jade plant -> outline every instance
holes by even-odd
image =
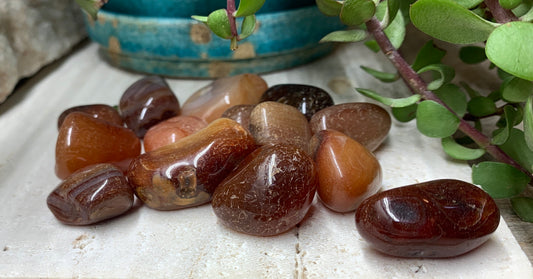
[[[316,0],[316,5],[325,15],[338,17],[347,27],[326,35],[320,42],[363,43],[376,53],[381,51],[390,61],[397,71],[390,73],[379,71],[367,66],[360,67],[371,76],[383,82],[392,82],[402,79],[412,95],[408,97],[393,99],[367,88],[355,88],[357,92],[391,107],[392,115],[400,122],[416,121],[417,128],[423,135],[441,139],[443,149],[451,158],[472,162],[472,180],[496,199],[509,199],[513,209],[523,221],[533,222],[533,197],[527,195],[529,184],[533,176],[533,4],[532,0],[345,0]],[[191,16],[205,24],[219,37],[230,40],[230,47],[236,50],[239,41],[253,34],[255,27],[255,14],[266,0],[241,0],[237,6],[234,0],[227,0],[227,8],[214,11],[206,16]],[[497,72],[501,85],[490,92],[479,92],[464,82],[454,83],[455,69],[442,61],[447,52],[436,45],[435,39],[460,46],[459,58],[466,64],[476,64]],[[408,61],[398,50],[406,38],[406,29],[409,24],[433,38],[421,47],[414,61]],[[94,17],[106,0],[75,0]]]

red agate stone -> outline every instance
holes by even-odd
[[[356,226],[360,235],[374,248],[386,254],[402,257],[414,257],[429,258],[452,257],[466,253],[483,244],[498,227],[500,219],[499,209],[492,198],[481,189],[469,183],[457,180],[442,179],[396,188],[379,193],[365,200],[358,208],[356,212]]]
[[[144,150],[148,152],[163,146],[173,143],[206,127],[207,123],[203,120],[197,117],[191,116],[177,116],[159,123],[149,129],[146,133],[143,140]]]
[[[262,146],[246,157],[244,161],[217,187],[213,196],[212,206],[220,222],[233,230],[251,235],[268,236],[280,234],[289,230],[295,226],[304,218],[312,203],[317,186],[316,173],[313,161],[305,152],[291,145],[281,144]]]

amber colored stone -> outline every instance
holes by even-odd
[[[126,125],[135,132],[138,137],[142,138],[149,128],[162,121],[180,114],[180,105],[178,100],[169,86],[163,78],[158,76],[148,76],[137,81],[127,88],[121,97],[119,104],[120,111]]]
[[[249,129],[250,121],[250,116],[252,111],[255,106],[256,105],[237,105],[232,107],[231,107],[224,112],[221,117],[224,117],[229,118],[237,122],[243,126],[244,128]]]
[[[299,84],[280,84],[270,87],[261,97],[260,102],[269,101],[275,101],[295,107],[306,116],[307,120],[311,119],[312,115],[324,108],[334,105],[333,99],[331,97],[325,90],[314,86]]]
[[[110,164],[98,164],[88,166],[77,171],[68,177],[53,190],[49,195],[47,199],[47,203],[48,207],[57,219],[64,224],[73,225],[87,225],[95,223],[124,214],[132,207],[134,200],[134,194],[125,177],[121,170]]]
[[[302,221],[309,209],[313,200],[317,184],[315,167],[312,159],[301,150],[291,145],[278,144],[276,145],[266,145],[259,148],[252,153],[217,187],[213,196],[212,206],[216,215],[221,223],[236,231],[248,234],[262,236],[270,236],[280,234],[289,230]]]
[[[141,145],[140,141],[132,131],[126,128],[110,124],[100,119],[96,119],[85,113],[77,112],[71,112],[65,119],[61,127],[57,138],[55,155],[56,161],[55,168],[56,174],[59,178],[64,179],[77,170],[90,165],[100,163],[112,163],[125,171],[129,165],[130,161],[141,153]]]
[[[309,144],[312,134],[307,120],[303,114],[297,109],[289,105],[270,101],[258,104],[252,111],[250,117],[250,124],[249,129],[259,145],[282,143],[292,144],[310,154]]]
[[[359,143],[340,132],[333,130],[322,130],[313,136],[311,143],[317,170],[319,181],[317,192],[319,198],[327,207],[334,211],[341,212],[347,212],[355,210],[364,199],[376,193],[381,186],[382,178],[382,170],[379,162],[372,153]]]
[[[345,103],[332,106],[324,109],[316,113],[310,120],[310,126],[313,132],[316,133],[321,130],[330,129],[336,130],[341,132],[352,138],[362,144],[372,152],[384,141],[388,134],[391,127],[391,118],[388,112],[380,106],[370,103]]]
[[[447,179],[442,179],[396,188],[379,193],[365,200],[356,211],[356,226],[361,236],[374,248],[386,254],[402,257],[436,258],[457,256],[468,252],[483,244],[498,227],[500,219],[499,209],[492,198],[481,189],[469,183],[463,181]]]
[[[181,140],[146,153],[138,157],[131,163],[127,176],[137,196],[149,207],[160,210],[172,210],[195,206],[209,202],[216,187],[237,165],[247,155],[253,151],[256,147],[253,137],[238,123],[227,118],[220,118],[210,124],[205,128]]]
[[[143,140],[144,150],[148,152],[177,141],[198,131],[207,126],[207,123],[203,120],[197,117],[191,116],[175,116],[177,117],[170,118],[151,127],[145,135]]]
[[[200,89],[187,99],[182,108],[182,115],[192,115],[203,119],[209,123],[220,117],[226,110],[235,105],[248,104],[257,104],[261,96],[268,87],[266,82],[260,76],[253,74],[243,74],[235,76],[217,79],[208,85]]]
[[[66,116],[72,112],[83,112],[88,114],[95,118],[99,119],[104,120],[114,125],[123,126],[123,121],[120,115],[116,109],[108,105],[102,104],[92,104],[90,105],[84,105],[72,107],[62,112],[58,118],[58,129],[61,126]]]

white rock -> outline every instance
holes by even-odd
[[[24,1],[0,1],[0,104],[10,94],[20,78],[28,77],[34,74],[45,65],[60,57],[66,53],[86,36],[81,12],[74,0],[26,0]]]

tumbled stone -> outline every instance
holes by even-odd
[[[236,231],[252,235],[265,236],[277,235],[287,231],[296,226],[304,218],[310,207],[313,200],[317,184],[315,167],[312,159],[301,150],[291,145],[278,144],[276,145],[266,145],[259,148],[252,153],[217,187],[213,196],[212,206],[216,215],[221,223]]]
[[[130,161],[141,153],[141,145],[140,141],[132,131],[126,128],[110,124],[104,120],[96,119],[86,113],[76,112],[71,112],[65,119],[61,127],[57,138],[55,155],[56,161],[55,168],[56,174],[59,178],[64,179],[77,170],[90,165],[100,163],[112,163],[125,171],[128,167]]]
[[[175,116],[177,117],[170,118],[151,127],[145,135],[143,140],[144,150],[148,152],[177,141],[198,131],[206,127],[207,123],[203,120],[197,117],[191,116]]]
[[[237,105],[232,107],[231,107],[224,112],[221,117],[224,117],[229,118],[237,122],[243,126],[244,128],[249,129],[250,120],[250,116],[252,111],[255,106],[256,105]]]
[[[268,102],[263,102],[255,106],[250,115],[250,124],[249,129],[259,145],[283,143],[292,144],[310,154],[309,144],[312,134],[307,119],[299,110],[292,106],[276,102]]]
[[[382,252],[393,256],[430,258],[453,257],[466,253],[482,245],[497,228],[500,220],[499,210],[493,199],[481,189],[467,182],[449,179],[442,179],[396,188],[376,194],[365,200],[356,211],[356,226],[361,236],[374,248]]]
[[[336,212],[349,212],[355,210],[364,199],[374,194],[380,189],[382,180],[382,170],[379,162],[372,153],[359,143],[340,132],[333,130],[322,130],[313,136],[311,143],[317,170],[319,181],[319,185],[317,189],[318,196],[325,206]]]
[[[114,125],[123,126],[123,121],[120,115],[117,110],[112,107],[108,105],[102,104],[93,104],[89,105],[84,105],[72,107],[62,112],[58,118],[58,129],[61,126],[66,116],[72,112],[83,112],[88,114],[95,118],[99,119],[104,120]]]
[[[49,195],[47,199],[47,203],[48,207],[57,219],[64,224],[73,225],[87,225],[95,223],[124,214],[132,207],[134,200],[134,194],[125,177],[121,170],[110,164],[96,164],[80,169],[68,177],[53,190]]]
[[[203,119],[209,123],[220,117],[230,107],[243,104],[257,104],[261,96],[268,87],[266,82],[260,76],[253,74],[243,74],[235,76],[218,79],[197,91],[190,97],[186,101],[182,107],[182,114],[196,116]]]
[[[330,129],[339,131],[347,135],[360,143],[371,151],[376,150],[379,145],[384,141],[388,134],[391,127],[391,118],[388,112],[380,106],[370,103],[345,103],[332,106],[324,109],[316,113],[310,120],[310,126],[314,134],[321,130]]]
[[[261,97],[260,102],[269,101],[273,101],[278,102],[296,107],[301,112],[306,116],[307,120],[310,120],[313,114],[324,108],[334,105],[333,99],[331,97],[325,90],[314,86],[299,84],[280,84],[270,87]]]
[[[149,128],[162,121],[180,114],[180,105],[178,100],[164,79],[158,76],[148,76],[137,81],[127,88],[121,97],[119,104],[119,108],[123,119],[127,126],[134,131],[137,136],[142,138]]]
[[[236,167],[239,162],[257,147],[251,134],[236,122],[227,118],[220,118],[210,124],[205,128],[181,140],[146,153],[138,157],[131,163],[127,176],[137,196],[149,207],[160,210],[174,210],[204,204],[209,202],[213,193],[220,182]]]

